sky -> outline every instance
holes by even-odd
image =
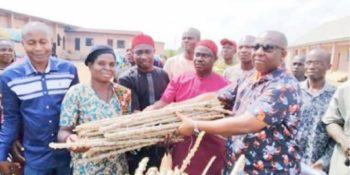
[[[202,39],[211,39],[218,43],[223,38],[229,38],[237,41],[246,34],[257,35],[267,30],[277,30],[286,34],[290,44],[319,26],[322,23],[346,16],[350,16],[350,0],[209,0],[101,0],[55,0],[0,0],[0,8],[40,17],[60,22],[87,28],[141,31],[153,37],[157,41],[165,42],[165,48],[172,49],[178,49],[181,45],[181,37],[182,33],[186,28],[193,27],[197,28],[201,31]],[[350,31],[350,26],[343,26],[348,27]]]

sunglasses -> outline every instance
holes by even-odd
[[[151,50],[145,49],[147,50],[137,50],[133,52],[138,56],[140,56],[144,54],[149,55],[152,53],[152,50]]]
[[[262,48],[264,52],[270,53],[274,51],[272,50],[279,49],[283,50],[285,49],[276,45],[272,45],[268,44],[265,45],[261,44],[257,44],[252,48],[256,51],[260,48]]]
[[[214,55],[210,54],[197,52],[194,54],[196,58],[197,57],[208,58],[210,58]]]

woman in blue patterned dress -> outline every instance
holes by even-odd
[[[78,84],[70,88],[65,97],[62,104],[60,119],[60,129],[58,135],[58,140],[61,142],[75,142],[80,138],[72,131],[77,125],[88,122],[111,117],[116,114],[128,113],[130,110],[131,94],[130,90],[118,84],[111,83],[115,73],[116,59],[113,49],[107,46],[101,45],[99,46],[95,46],[90,52],[85,61],[85,64],[89,69],[91,73],[91,84]],[[82,163],[78,162],[83,158],[81,153],[86,151],[90,148],[81,147],[69,148],[72,152],[72,156],[73,174],[92,174],[96,175],[101,174],[126,174],[128,171],[125,155],[116,155],[112,157],[103,159],[99,161]]]

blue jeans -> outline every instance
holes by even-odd
[[[24,175],[70,175],[72,173],[69,164],[66,164],[68,165],[53,168],[49,169],[37,169],[27,166],[24,167]]]

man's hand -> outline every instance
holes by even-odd
[[[233,99],[234,99],[233,95],[227,92],[223,92],[219,93],[217,97],[220,102],[223,107],[224,105],[224,109],[231,110],[232,110],[233,104]]]
[[[80,153],[88,151],[91,148],[87,147],[79,147],[73,146],[75,147],[70,147],[72,148],[68,149],[76,153]],[[80,139],[79,138],[76,134],[71,134],[71,136],[70,134],[66,140],[66,143],[71,143],[76,142]]]
[[[17,140],[16,140],[11,149],[11,154],[13,158],[13,162],[17,162],[23,165],[25,163],[25,159],[23,155],[24,155],[24,149],[21,143]]]
[[[340,144],[342,148],[342,149],[346,155],[347,151],[349,155],[350,153],[350,139],[349,138],[345,138]]]
[[[323,161],[321,160],[319,160],[317,161],[311,165],[311,168],[323,171]]]
[[[193,127],[194,122],[193,120],[185,116],[178,112],[176,112],[177,117],[179,117],[182,121],[182,122],[178,128],[177,131],[178,134],[185,136],[191,136],[193,134],[194,126]]]
[[[22,174],[20,173],[21,171],[21,167],[19,163],[13,163],[6,161],[0,161],[0,173],[5,175],[9,174],[13,175],[11,174]]]

